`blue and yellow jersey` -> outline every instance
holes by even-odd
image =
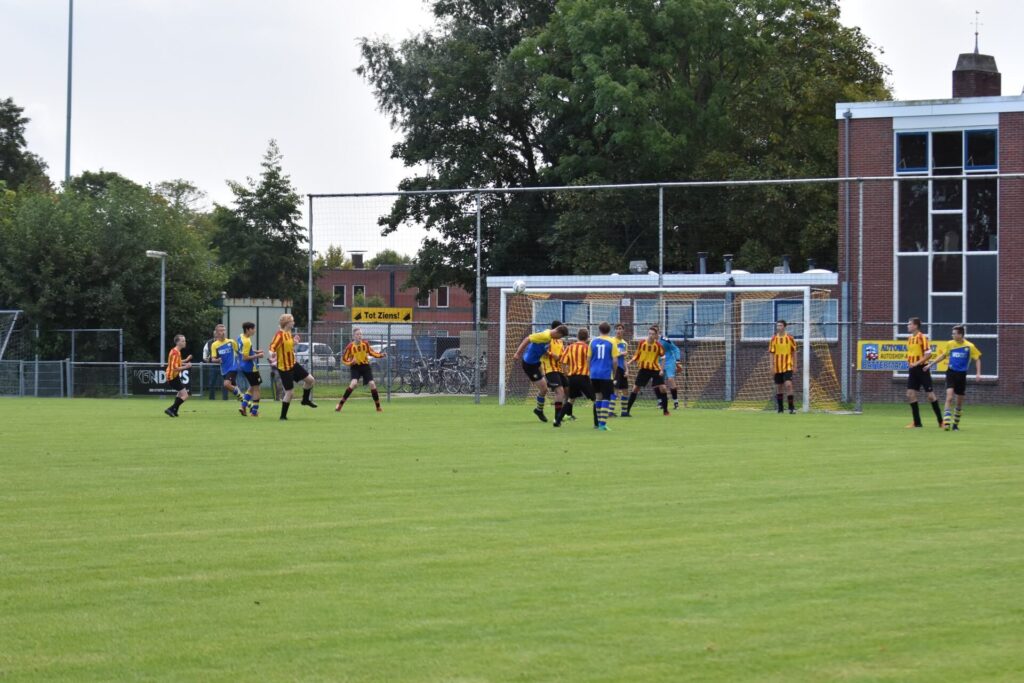
[[[946,352],[948,356],[948,370],[962,373],[967,371],[971,360],[976,360],[980,358],[982,354],[973,343],[965,339],[963,342],[949,341],[946,346]]]
[[[545,374],[555,372],[562,372],[561,359],[564,349],[564,342],[560,339],[552,339],[549,344],[547,352],[541,358],[541,369]]]
[[[238,369],[244,372],[250,373],[254,371],[255,367],[256,359],[246,360],[246,356],[252,356],[254,351],[251,337],[247,337],[243,334],[238,337],[236,341],[239,354]]]
[[[593,339],[590,344],[590,375],[593,380],[612,380],[614,375],[614,370],[617,365],[617,359],[620,358],[619,346],[616,340],[607,336],[600,336]]]
[[[237,371],[238,367],[238,344],[234,339],[228,338],[221,340],[216,340],[210,344],[210,351],[211,355],[220,359],[221,373],[226,374],[232,371]]]
[[[529,335],[529,342],[523,354],[523,362],[529,364],[539,364],[543,356],[547,353],[549,345],[552,342],[551,329]]]
[[[628,354],[628,341],[617,336],[614,340],[618,350],[617,365],[620,369],[625,370],[626,368],[626,358]]]

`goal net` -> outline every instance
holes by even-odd
[[[557,289],[542,291],[532,288],[523,295],[506,288],[501,291],[499,341],[501,356],[498,380],[499,403],[521,404],[537,395],[513,354],[526,335],[548,329],[555,320],[565,323],[571,331],[567,342],[575,341],[578,328],[585,327],[596,337],[600,322],[623,323],[631,357],[653,324],[679,349],[681,365],[674,378],[681,408],[775,409],[774,361],[767,349],[779,318],[788,321],[788,331],[799,343],[793,382],[797,405],[804,410],[831,411],[842,408],[840,384],[836,370],[839,352],[838,302],[829,291],[802,287],[628,288],[619,290]],[[648,387],[641,392],[641,400],[654,400],[654,392]],[[631,380],[637,372],[634,364],[627,372]]]

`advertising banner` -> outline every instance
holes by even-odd
[[[907,356],[907,345],[906,340],[864,340],[858,342],[857,369],[870,371],[908,372]],[[933,342],[930,346],[933,357],[941,352],[946,344]],[[937,370],[945,370],[946,363],[944,360]]]
[[[178,392],[166,385],[166,373],[163,366],[155,364],[151,366],[133,365],[128,368],[128,389],[130,394],[136,396],[150,396],[173,395]],[[186,369],[181,372],[182,383],[188,391],[193,393],[189,383],[192,370]]]

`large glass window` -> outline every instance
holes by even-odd
[[[346,285],[340,284],[333,285],[333,307],[346,307]]]
[[[998,130],[980,130],[901,133],[896,135],[896,173],[912,176],[897,182],[897,213],[894,228],[897,243],[895,304],[897,320],[901,323],[910,317],[921,317],[925,332],[934,340],[950,339],[951,325],[966,322],[967,336],[979,346],[986,345],[990,362],[982,366],[986,375],[996,375],[997,328],[998,236],[998,180],[987,178],[952,178],[948,176],[979,175],[998,170]],[[900,323],[894,332],[900,336],[907,335]]]
[[[774,333],[776,320],[787,320],[787,331],[800,341],[804,338],[803,320],[804,310],[803,300],[776,300],[775,299],[743,301],[741,306],[742,324],[742,337],[743,341],[769,340]],[[811,303],[811,312],[812,341],[838,341],[838,299],[814,299]]]

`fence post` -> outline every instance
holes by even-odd
[[[389,321],[387,324],[387,339],[385,347],[385,353],[387,353],[386,362],[386,400],[389,404],[391,400],[392,370],[391,364],[392,356],[391,352],[392,325]]]
[[[863,211],[864,203],[863,191],[864,181],[858,178],[858,266],[857,289],[857,329],[856,340],[859,341],[862,335],[863,313],[863,255],[864,223]],[[856,378],[855,412],[862,412],[862,373],[857,371]]]
[[[38,398],[39,380],[39,338],[40,334],[39,325],[37,324],[35,328],[35,340],[36,344],[34,360],[34,396]]]
[[[66,398],[73,398],[73,385],[72,383],[73,379],[72,374],[73,372],[72,363],[70,359],[65,359],[65,375],[64,382],[66,389]]]
[[[19,364],[19,397],[24,397],[25,393],[25,361],[20,359]]]

